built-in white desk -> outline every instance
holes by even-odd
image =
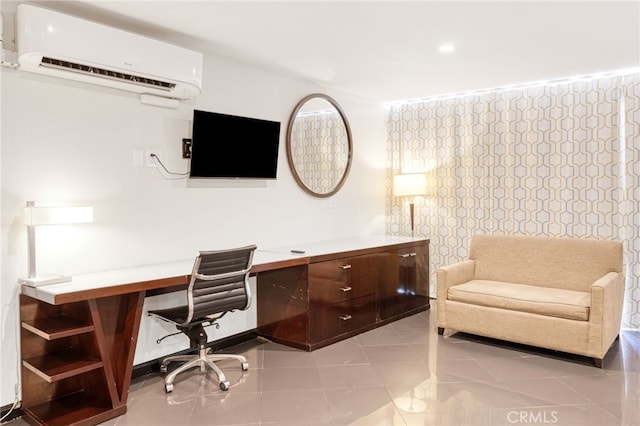
[[[20,298],[23,409],[29,422],[36,424],[71,424],[94,425],[125,413],[137,339],[146,296],[185,288],[189,281],[194,259],[78,275],[70,282],[37,287],[23,286]],[[339,239],[265,249],[255,251],[251,273],[257,275],[258,333],[291,346],[311,350],[403,316],[428,308],[428,239],[368,236]],[[291,249],[304,250],[302,254],[291,253]]]
[[[70,282],[34,287],[22,285],[22,294],[54,305],[145,290],[159,289],[188,283],[195,259],[186,260],[139,266],[113,270],[75,275]],[[420,238],[376,235],[372,236],[362,236],[298,244],[255,250],[251,274],[298,265],[302,265],[328,257],[335,257],[336,253],[377,251],[381,247],[391,247],[403,244],[425,241],[424,237]],[[301,250],[305,253],[292,253],[291,250]]]
[[[70,282],[36,287],[22,285],[22,294],[26,295],[47,303],[55,305],[134,292],[154,290],[175,286],[186,285],[189,281],[194,263],[195,255],[193,259],[134,267],[91,273],[75,275]],[[282,252],[256,250],[253,259],[252,273],[298,265],[307,263],[306,258]]]

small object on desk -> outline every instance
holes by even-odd
[[[304,254],[305,252],[304,250],[292,249],[291,252],[293,254]]]

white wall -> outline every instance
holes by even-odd
[[[37,229],[37,272],[74,274],[191,258],[197,251],[253,243],[264,248],[351,235],[384,232],[384,175],[385,113],[382,105],[368,103],[292,77],[208,54],[205,58],[204,92],[200,97],[173,110],[141,105],[134,94],[6,69],[1,73],[1,229],[2,235],[0,300],[2,307],[1,326],[0,407],[13,402],[19,362],[18,293],[17,278],[26,275],[27,261],[26,235],[20,214],[27,199],[41,204],[58,202],[94,205],[94,224],[42,228]],[[186,171],[189,163],[181,158],[181,138],[189,136],[193,108],[273,120],[282,121],[278,180],[248,185],[164,179],[155,168],[133,167],[133,154],[136,149],[161,149],[166,165],[174,171]],[[351,123],[354,140],[354,161],[348,181],[339,193],[328,199],[311,198],[298,188],[288,169],[285,150],[285,134],[289,115],[298,101],[307,94],[322,91],[340,102]],[[188,346],[178,335],[157,346],[154,339],[170,329],[144,317],[135,360],[136,364]],[[227,317],[216,337],[231,334],[255,327],[255,310]],[[175,303],[179,295],[149,298],[145,309]]]

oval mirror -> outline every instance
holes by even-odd
[[[344,185],[350,169],[352,154],[352,140],[351,131],[346,116],[335,100],[325,94],[312,94],[302,99],[295,108],[290,119],[287,132],[286,148],[289,165],[295,180],[304,191],[316,197],[328,197],[334,194]]]

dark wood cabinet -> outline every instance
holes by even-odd
[[[308,322],[308,304],[307,265],[303,265],[258,273],[258,285],[256,301],[257,305],[258,331],[264,336],[276,336],[283,341],[290,342],[301,342],[299,347],[306,341],[309,333]]]
[[[428,284],[429,262],[428,244],[418,244],[380,253],[380,261],[381,275],[378,286],[380,321],[390,320],[420,311],[424,305],[429,305],[429,288]]]
[[[428,261],[428,239],[411,242],[310,257],[309,265],[299,266],[293,277],[291,268],[258,274],[258,333],[262,336],[280,343],[307,350],[313,350],[352,336],[381,325],[429,308]]]

